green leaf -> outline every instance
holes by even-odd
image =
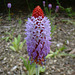
[[[21,57],[20,57],[23,61],[24,65],[31,75],[36,74],[36,67],[35,69],[36,64],[34,63],[30,64],[30,62],[29,57],[26,62],[25,58]],[[45,70],[45,68],[39,67],[39,72],[44,72]]]
[[[70,54],[64,53],[60,53],[59,56],[70,56],[75,58],[75,54]]]
[[[6,37],[6,43],[9,39],[9,37]]]
[[[45,57],[48,58],[53,56],[53,54],[49,54]]]
[[[29,72],[31,67],[29,58],[27,59],[28,63],[27,68]]]
[[[42,67],[39,68],[39,72],[45,72],[45,65],[44,68]]]
[[[20,43],[19,49],[22,49],[23,46],[26,41],[25,39],[21,44]]]
[[[62,51],[67,48],[64,46],[62,46],[62,47],[58,49],[58,54],[61,50]]]
[[[18,37],[17,42],[19,46],[20,43],[21,35],[18,35]]]
[[[15,51],[15,48],[12,46],[9,47],[14,51]]]
[[[44,8],[46,15],[48,15],[49,14],[48,9],[47,7]]]
[[[18,45],[14,42],[16,41],[12,42],[12,44],[16,51],[18,50]]]
[[[15,30],[15,28],[13,28],[13,30],[11,34],[12,37]]]
[[[23,61],[24,65],[28,71],[28,65],[26,60],[24,59],[26,58],[20,57]]]
[[[14,38],[14,41],[17,46],[17,38]]]
[[[4,40],[7,39],[5,38],[7,37],[4,37],[0,39]]]
[[[18,23],[21,24],[22,24],[22,20],[20,18]]]
[[[4,33],[10,35],[10,33],[8,32]]]
[[[54,53],[51,49],[50,52],[50,53]]]
[[[51,26],[51,37],[54,33],[54,31],[55,31],[57,26],[55,25],[56,26],[52,25]]]

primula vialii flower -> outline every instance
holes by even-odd
[[[31,18],[28,18],[28,21],[26,23],[26,30],[25,28],[26,33],[24,33],[28,36],[24,39],[26,39],[27,49],[29,57],[29,59],[31,62],[31,63],[35,62],[37,64],[41,65],[45,64],[45,58],[50,51],[50,47],[51,41],[50,43],[51,37],[50,38],[51,31],[50,33],[51,28],[49,19],[48,18],[44,16],[42,9],[41,10],[40,6],[37,6],[33,11]]]
[[[58,12],[59,8],[59,6],[57,4],[55,11],[56,12]]]
[[[9,8],[11,8],[11,3],[8,3],[7,6]]]
[[[43,1],[43,5],[45,8],[45,1]]]
[[[50,10],[52,8],[52,4],[50,4],[48,6]]]

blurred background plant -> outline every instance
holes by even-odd
[[[44,0],[37,1],[39,0],[21,0],[23,1],[19,0],[18,1],[16,0],[1,0],[0,3],[0,7],[1,11],[0,12],[5,12],[5,14],[7,10],[8,11],[7,7],[7,3],[11,3],[12,5],[11,12],[18,12],[20,10],[24,12],[26,12],[31,13],[34,7],[38,5],[40,5],[43,9],[42,4],[43,6],[42,1]],[[52,0],[48,1],[50,0],[45,0],[45,4],[46,3],[44,7],[45,7],[45,9],[47,13],[45,14],[48,14],[47,10],[48,12],[48,8],[46,6],[48,6],[49,2],[50,3],[54,6],[51,8],[55,9],[55,6],[58,5],[59,5],[60,9],[60,11],[61,9],[63,13],[64,11],[67,12],[68,16],[72,16],[75,15],[73,12],[75,12],[72,10],[75,10],[74,7],[75,0],[65,0],[67,1],[63,0],[54,0],[50,1]],[[53,10],[53,12],[54,12],[54,11]],[[72,13],[73,13],[73,14],[72,15]]]
[[[59,9],[59,6],[56,6],[55,12],[56,11],[54,16],[51,15],[52,11],[52,4],[48,4],[46,8],[46,2],[44,0],[43,3],[44,10],[46,14],[50,21],[51,25],[51,38],[52,36],[53,35],[55,30],[56,30],[56,25],[53,25],[54,20],[56,16]]]
[[[57,4],[55,11],[55,16],[58,16],[59,6]]]
[[[57,1],[57,3],[61,9],[61,10],[66,12],[69,17],[72,17],[73,16],[72,12],[73,13],[72,7],[69,7],[65,8],[60,4],[59,0],[55,0]]]
[[[7,6],[9,10],[8,13],[8,19],[10,22],[11,18],[10,13],[11,3],[8,3]]]
[[[63,46],[60,48],[55,50],[55,51],[54,53],[51,49],[50,54],[47,55],[46,58],[51,58],[54,57],[52,58],[58,57],[62,57],[60,56],[64,57],[62,56],[68,56],[75,57],[75,54],[69,54],[61,51],[63,51],[67,48],[64,46]]]
[[[18,21],[19,25],[19,29],[20,29],[22,22],[21,18],[20,17]]]

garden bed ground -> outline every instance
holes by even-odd
[[[0,16],[1,14],[0,23],[0,75],[24,75],[24,72],[26,75],[27,71],[25,67],[24,68],[23,62],[20,58],[20,56],[23,56],[26,60],[27,56],[28,58],[26,48],[26,43],[23,48],[23,49],[19,52],[18,53],[11,50],[9,47],[11,44],[9,41],[7,43],[4,39],[3,41],[2,38],[8,36],[6,35],[5,34],[6,30],[8,32],[12,32],[12,29],[15,28],[14,35],[13,35],[14,37],[18,35],[19,34],[20,34],[22,38],[21,37],[21,41],[23,41],[25,37],[25,33],[24,35],[25,31],[24,32],[25,28],[25,22],[27,18],[27,17],[24,16],[28,15],[26,13],[22,14],[23,15],[19,18],[19,15],[17,14],[12,14],[12,21],[9,22],[7,19],[7,15],[2,16],[4,15],[1,12]],[[61,15],[55,19],[53,23],[53,25],[56,25],[57,27],[57,28],[54,32],[53,37],[52,35],[52,39],[51,42],[52,40],[51,50],[55,51],[56,47],[58,49],[62,47],[63,45],[67,48],[63,51],[67,53],[71,53],[75,54],[75,24],[71,22],[62,21],[62,19],[64,20],[75,21],[75,19],[70,18],[66,17],[62,17]],[[43,74],[42,72],[41,75],[75,75],[75,58],[68,56],[64,57],[62,57],[48,58],[46,64],[47,62],[46,66],[46,70]],[[19,19],[21,18],[22,22],[20,29],[19,27]]]

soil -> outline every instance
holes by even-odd
[[[26,49],[26,45],[25,43],[23,49],[18,52],[16,52],[12,51],[9,47],[11,44],[11,42],[10,41],[6,42],[6,41],[1,39],[4,37],[5,37],[9,36],[5,34],[5,32],[9,32],[11,33],[14,27],[15,29],[13,37],[17,37],[19,33],[21,36],[21,41],[23,41],[26,36],[25,35],[25,23],[27,18],[27,14],[25,13],[21,14],[21,17],[19,17],[19,14],[12,14],[12,20],[9,22],[7,18],[8,18],[7,16],[9,15],[1,13],[0,14],[1,18],[0,16],[0,75],[26,75],[27,73],[27,71],[25,67],[24,66],[23,62],[20,58],[20,56],[24,57],[26,60],[28,56],[27,53]],[[63,23],[62,19],[65,20],[75,21],[75,19],[74,19],[67,17],[61,15],[63,14],[59,15],[56,19],[54,19],[53,25],[56,25],[57,27],[53,34],[51,42],[52,42],[51,46],[51,50],[54,51],[56,50],[56,47],[58,49],[62,47],[63,45],[67,48],[64,51],[64,52],[70,54],[68,53],[75,54],[75,24],[71,22],[67,23],[66,21],[64,22]],[[60,57],[48,58],[46,62],[46,70],[45,72],[40,74],[41,75],[75,75],[75,58],[74,58],[70,56],[66,56],[64,57]],[[22,23],[20,27],[19,26],[19,21],[21,18]]]

